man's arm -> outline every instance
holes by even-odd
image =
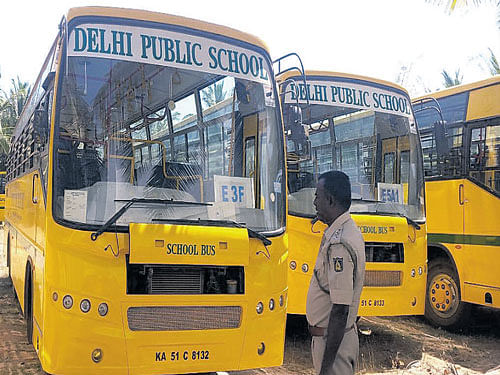
[[[320,375],[324,375],[327,374],[329,368],[332,366],[343,338],[347,321],[349,309],[349,305],[337,304],[333,304],[331,310],[327,332],[326,346],[323,357]]]

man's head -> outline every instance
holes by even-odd
[[[318,219],[329,225],[339,216],[343,213],[349,210],[351,203],[351,190],[349,178],[346,174],[340,171],[330,171],[319,175],[314,203],[317,213]]]

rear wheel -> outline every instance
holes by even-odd
[[[7,236],[7,242],[6,257],[8,272],[9,279],[12,280],[11,271],[11,266],[10,247],[10,233],[8,233]]]
[[[32,272],[31,267],[28,265],[26,269],[25,284],[25,289],[24,304],[25,308],[24,310],[25,314],[24,314],[26,322],[26,331],[28,343],[32,345],[33,329],[33,291]]]
[[[445,328],[454,329],[462,327],[467,321],[470,315],[470,305],[461,301],[461,296],[459,279],[455,270],[447,260],[443,258],[439,258],[429,262],[429,271],[427,281],[427,287],[425,311],[425,316],[431,324]]]

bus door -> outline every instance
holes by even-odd
[[[498,233],[499,224],[498,215],[500,207],[500,123],[497,119],[497,122],[487,121],[469,127],[468,132],[469,139],[468,166],[470,180],[463,180],[461,202],[464,214],[464,250],[467,255],[464,261],[467,265],[463,268],[466,291],[468,287],[499,286],[498,275],[499,270],[491,270],[491,256],[495,246],[499,246]],[[482,300],[474,302],[489,303],[483,296],[477,296]],[[469,284],[468,280],[475,280]],[[492,272],[484,272],[488,269]]]

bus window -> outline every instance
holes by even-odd
[[[393,152],[389,152],[391,153],[385,153],[384,156],[383,166],[384,170],[383,174],[384,176],[384,182],[386,183],[390,183],[390,184],[394,183],[395,160],[395,156]]]
[[[248,137],[245,141],[245,176],[248,177],[253,177],[255,172],[255,137]]]
[[[400,156],[400,183],[407,184],[409,180],[410,159],[410,152],[408,151],[401,151]]]
[[[470,176],[494,190],[500,193],[500,125],[488,126],[472,129],[471,133],[470,156],[469,158]]]
[[[196,107],[194,94],[192,94],[187,97],[176,102],[174,110],[172,112],[172,119],[174,132],[179,132],[179,131],[189,127],[196,123]]]

